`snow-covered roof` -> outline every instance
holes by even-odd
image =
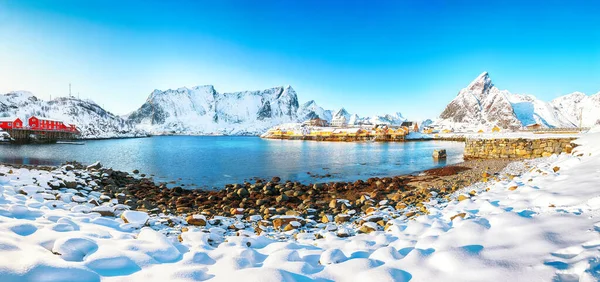
[[[30,118],[35,118],[39,120],[52,121],[57,122],[61,122],[61,123],[64,121],[60,120],[52,119],[43,117],[33,116]]]
[[[0,122],[13,122],[17,119],[19,118],[15,117],[0,117]]]
[[[342,129],[335,129],[334,128],[333,133],[357,133],[362,128],[346,128]]]

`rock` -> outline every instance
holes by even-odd
[[[99,161],[93,164],[86,167],[87,170],[91,170],[93,169],[97,170],[101,168],[102,168],[102,166]]]
[[[66,180],[64,181],[66,188],[68,188],[73,189],[77,187],[77,183],[76,181]]]
[[[125,223],[128,223],[136,227],[136,228],[140,228],[146,224],[149,218],[148,214],[144,212],[138,211],[125,210],[121,215],[121,220],[122,218]]]
[[[373,222],[366,222],[360,227],[358,231],[362,233],[370,233],[374,231],[377,231],[377,224]]]
[[[290,223],[285,226],[284,231],[289,231],[300,228],[301,227],[301,223],[297,221],[291,221]]]
[[[553,170],[555,173],[559,171],[560,169],[560,167],[556,166],[553,168]]]
[[[134,170],[133,171],[134,174],[138,174],[139,172],[140,171],[136,169]]]
[[[294,217],[278,217],[280,218],[275,218],[273,221],[273,227],[277,229],[281,229],[283,225],[283,227],[284,227],[294,221],[298,222],[301,224],[303,224],[299,222],[302,221],[300,218]]]
[[[75,195],[71,197],[71,199],[73,202],[82,203],[87,202],[87,198]]]
[[[345,238],[350,236],[351,235],[349,231],[345,228],[339,228],[337,231],[337,236],[341,238]]]
[[[190,215],[186,217],[186,221],[189,225],[200,226],[206,226],[206,217],[202,215],[197,215]]]
[[[349,222],[351,217],[350,215],[346,214],[339,214],[335,216],[335,221],[338,225],[339,224],[346,222]]]
[[[250,194],[246,188],[239,188],[236,192],[239,197],[241,198],[245,198],[249,196]]]
[[[461,194],[462,195],[459,195],[457,199],[458,201],[462,201],[468,199],[469,199],[469,197],[465,195]]]
[[[508,190],[513,191],[517,189],[519,187],[517,186],[512,186],[508,188]]]
[[[438,150],[434,150],[432,156],[435,159],[443,159],[447,158],[447,154],[445,149],[442,149]]]
[[[450,218],[450,219],[452,222],[455,218],[460,217],[464,219],[464,218],[466,215],[466,213],[462,212],[464,213],[460,213],[455,215]]]
[[[401,210],[407,208],[407,205],[404,203],[400,202],[396,204],[395,209],[397,210]]]
[[[90,204],[95,205],[93,206],[98,206],[100,205],[98,201],[95,199],[91,199],[87,202]]]
[[[281,195],[276,198],[276,202],[278,203],[285,202],[289,200],[289,197],[287,195],[283,194]]]
[[[102,216],[108,216],[113,217],[115,216],[114,209],[113,207],[107,206],[99,206],[92,208],[92,212],[96,212],[100,214]]]
[[[377,211],[378,211],[378,209],[374,207],[370,207],[366,209],[365,213],[368,215],[369,215]]]

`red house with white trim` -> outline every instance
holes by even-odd
[[[71,131],[70,126],[66,126],[63,121],[46,118],[42,118],[34,116],[33,116],[29,118],[28,123],[30,129],[36,130],[65,131],[63,130]]]
[[[19,129],[23,127],[23,123],[19,118],[9,117],[0,117],[0,129]]]

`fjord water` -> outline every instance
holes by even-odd
[[[155,181],[175,181],[189,188],[198,187],[206,188],[219,187],[229,183],[241,183],[256,177],[268,179],[278,175],[281,179],[305,182],[352,181],[377,176],[390,176],[410,173],[454,163],[461,162],[464,144],[460,142],[434,141],[394,143],[364,142],[357,143],[269,140],[256,137],[204,136],[158,136],[149,138],[98,140],[85,141],[85,145],[56,144],[34,145],[0,145],[0,162],[16,164],[55,165],[74,160],[88,165],[99,160],[104,166],[131,172],[135,168],[148,175],[154,175]],[[448,156],[447,161],[435,162],[431,156],[433,149],[447,148]]]

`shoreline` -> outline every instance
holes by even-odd
[[[299,216],[308,219],[320,221],[327,217],[334,218],[351,210],[353,215],[368,213],[369,208],[379,208],[389,206],[402,211],[410,217],[425,213],[420,207],[433,198],[444,197],[474,183],[498,177],[498,173],[510,163],[520,160],[467,160],[460,163],[392,177],[376,177],[350,182],[339,181],[331,182],[314,182],[303,184],[299,182],[283,181],[278,177],[273,177],[270,181],[258,179],[252,183],[248,182],[225,185],[221,190],[199,189],[188,190],[178,186],[168,188],[166,183],[155,183],[151,177],[142,177],[143,173],[131,173],[104,168],[97,164],[85,166],[75,162],[69,162],[60,166],[48,166],[0,164],[8,168],[47,171],[75,172],[75,176],[88,173],[99,175],[91,178],[96,185],[92,190],[102,194],[104,198],[122,205],[127,205],[131,209],[158,215],[163,214],[177,216],[201,215],[207,218],[223,216],[228,217],[240,215],[249,217],[256,216],[266,219],[275,216]],[[60,183],[51,186],[52,190],[69,189],[77,189],[78,185]]]

